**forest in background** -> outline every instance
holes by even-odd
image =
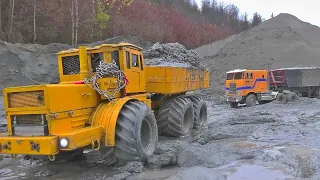
[[[0,39],[12,43],[32,43],[43,44],[56,43],[73,44],[86,43],[124,35],[138,36],[147,41],[164,43],[169,42],[178,42],[189,48],[192,48],[218,40],[222,39],[245,30],[262,22],[261,16],[257,13],[251,18],[246,14],[241,14],[237,6],[231,4],[227,4],[213,0],[203,0],[201,7],[198,7],[194,0],[0,0]]]

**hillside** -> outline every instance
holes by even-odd
[[[279,14],[279,15],[260,24],[260,25],[243,32],[237,35],[229,42],[224,42],[225,46],[219,48],[217,54],[206,56],[202,62],[210,69],[212,76],[211,81],[212,87],[216,90],[223,91],[224,83],[226,76],[225,72],[232,69],[239,68],[251,68],[266,69],[269,62],[271,64],[270,68],[277,68],[297,66],[299,65],[306,66],[320,66],[320,28],[300,20],[296,17],[289,14]],[[230,40],[226,39],[204,46],[198,48],[194,51],[201,52],[210,52],[209,47],[215,47],[211,50],[216,52],[216,47],[220,46],[221,42]]]

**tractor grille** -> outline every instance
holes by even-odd
[[[63,74],[64,75],[79,74],[80,72],[80,62],[79,55],[75,55],[77,56],[70,56],[62,57]]]
[[[20,92],[9,93],[8,96],[8,102],[9,108],[15,108],[32,107],[36,107],[43,106],[45,105],[44,96],[44,91],[42,90],[38,91]]]
[[[48,135],[48,129],[47,122],[44,115],[37,114],[35,115],[15,115],[11,116],[12,128],[13,133],[14,135],[23,136],[41,136]]]
[[[237,93],[236,90],[236,83],[230,83],[229,87],[230,87],[229,93],[232,94],[236,94]]]
[[[38,114],[36,115],[20,115],[12,116],[12,118],[11,118],[14,122],[15,124],[20,125],[42,125],[42,118],[46,118],[44,117],[40,117],[42,116]]]

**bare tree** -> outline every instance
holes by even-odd
[[[75,42],[73,43],[77,44],[78,42],[78,34],[79,20],[79,12],[78,8],[79,10],[78,6],[79,8],[78,4],[78,0],[75,0],[75,12],[76,16],[75,27]]]
[[[10,10],[11,8],[10,17],[10,29],[9,27],[10,31],[8,32],[12,33],[13,24],[14,12],[15,0],[11,0],[10,3]]]
[[[75,43],[74,38],[75,40],[74,36],[75,38],[74,31],[75,27],[74,12],[74,1],[72,0],[71,3],[71,14],[72,28],[72,45],[76,44]]]
[[[37,0],[34,0],[34,4],[33,17],[33,28],[34,36],[33,41],[35,44],[36,40],[36,12],[37,4]]]

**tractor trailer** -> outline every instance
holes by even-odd
[[[246,104],[246,106],[254,106],[257,102],[261,104],[277,100],[282,103],[291,102],[297,100],[300,96],[307,97],[320,97],[320,68],[312,67],[299,67],[295,68],[284,68],[272,70],[257,70],[239,69],[227,72],[226,87],[226,99],[230,106],[234,108],[238,106],[238,104]]]
[[[178,137],[188,135],[193,128],[198,128],[206,124],[207,118],[207,107],[205,102],[201,97],[186,93],[209,87],[209,74],[208,69],[171,67],[145,66],[142,48],[128,43],[104,44],[90,48],[81,45],[78,49],[65,50],[58,53],[58,65],[60,82],[56,84],[48,84],[5,88],[3,92],[7,122],[8,132],[0,136],[0,154],[43,156],[48,156],[52,162],[61,154],[74,155],[82,155],[84,149],[89,149],[109,153],[102,157],[108,159],[108,154],[112,154],[117,158],[124,161],[139,160],[144,160],[154,152],[158,141],[158,134],[166,136]]]

